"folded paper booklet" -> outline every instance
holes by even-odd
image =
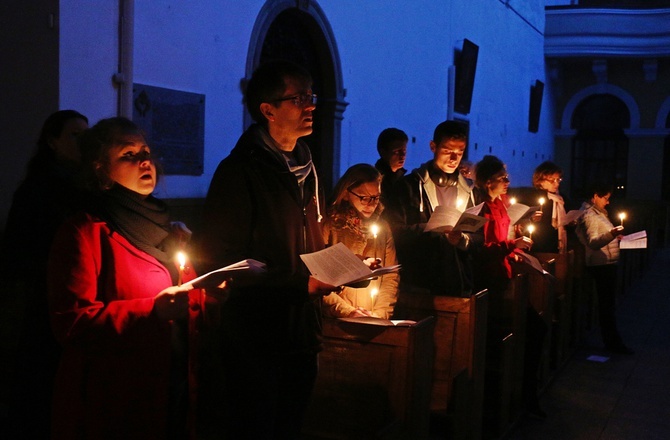
[[[370,317],[359,317],[357,318],[338,318],[339,321],[350,322],[354,323],[374,325],[385,326],[391,326],[408,327],[416,324],[416,321],[408,320],[389,320],[380,318]]]
[[[535,257],[527,253],[522,251],[517,251],[521,256],[521,263],[525,264],[531,268],[544,275],[554,276],[545,270],[539,260]]]
[[[258,278],[267,271],[265,263],[252,259],[246,259],[230,265],[210,272],[183,284],[189,284],[196,288],[211,288],[219,286],[223,281],[240,278],[245,279]]]
[[[424,232],[447,232],[452,230],[471,233],[476,231],[480,228],[487,222],[486,218],[478,215],[484,203],[478,205],[461,212],[457,208],[440,205],[436,207],[424,229]]]
[[[385,274],[397,272],[400,270],[400,265],[389,266],[371,270],[364,262],[342,243],[338,243],[334,245],[317,252],[306,254],[302,254],[301,258],[313,276],[320,281],[335,286],[350,285],[373,279]]]
[[[526,205],[520,203],[516,203],[507,207],[507,212],[509,216],[512,225],[516,225],[520,221],[529,218],[537,211],[542,210],[540,205],[530,207]]]
[[[621,249],[642,249],[647,248],[647,237],[646,230],[645,230],[623,236],[619,244]]]

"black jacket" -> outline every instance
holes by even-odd
[[[320,328],[320,301],[309,299],[307,289],[308,272],[299,255],[324,249],[318,210],[317,196],[323,200],[316,183],[314,167],[305,181],[302,195],[297,179],[289,169],[283,157],[267,145],[269,136],[264,128],[254,124],[241,137],[229,156],[220,163],[212,179],[204,207],[202,235],[198,239],[201,263],[200,272],[208,271],[247,258],[252,258],[267,263],[269,275],[263,280],[249,285],[232,283],[232,293],[222,308],[221,323],[225,342],[243,350],[268,350],[275,353],[318,350]],[[311,159],[307,145],[299,141],[294,152],[305,161]]]

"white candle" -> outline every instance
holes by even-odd
[[[529,238],[532,239],[532,233],[534,232],[535,228],[535,226],[531,224],[532,225],[528,225],[527,230],[529,234]]]
[[[620,212],[618,216],[620,220],[622,228],[624,225],[624,219],[626,218],[626,214],[624,212]]]
[[[183,273],[185,267],[186,259],[186,255],[182,252],[181,251],[177,253],[177,258],[179,265],[178,277],[178,281],[177,286],[181,286],[182,283]]]
[[[374,247],[374,257],[376,261],[377,247],[376,243],[378,232],[379,232],[379,228],[377,224],[372,224],[370,228],[373,235],[374,241],[373,245]]]

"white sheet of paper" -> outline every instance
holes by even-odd
[[[647,237],[646,230],[641,231],[623,236],[619,244],[621,249],[643,249],[647,248]]]
[[[571,210],[569,211],[568,211],[563,219],[563,222],[562,226],[564,226],[578,220],[579,218],[583,213],[583,211],[579,210]]]
[[[307,254],[303,254],[300,256],[312,275],[317,279],[325,283],[335,286],[353,283],[389,273],[396,272],[400,269],[400,265],[388,266],[374,270],[370,270],[366,264],[348,248],[342,243],[338,243],[323,250]]]
[[[533,212],[541,210],[541,206],[539,205],[530,207],[526,205],[519,203],[515,203],[507,208],[507,212],[510,218],[511,224],[514,225],[518,223],[522,219],[527,218],[531,216]]]
[[[424,229],[424,232],[431,232],[429,231],[442,232],[449,231],[453,229],[464,232],[474,232],[486,223],[487,219],[477,215],[484,203],[468,209],[463,212],[459,211],[457,208],[438,205],[433,212],[429,220]]]

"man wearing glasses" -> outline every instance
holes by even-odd
[[[248,83],[245,95],[247,108],[255,122],[240,138],[229,156],[220,163],[212,179],[204,207],[202,236],[198,240],[203,273],[250,257],[267,263],[268,273],[263,279],[245,283],[229,281],[229,296],[220,308],[220,340],[218,346],[223,366],[223,398],[225,417],[219,421],[227,439],[292,438],[300,437],[302,418],[316,378],[320,322],[318,308],[321,296],[337,289],[313,279],[300,259],[300,254],[313,252],[324,248],[320,222],[323,203],[317,175],[307,145],[299,139],[312,133],[313,115],[317,100],[311,89],[312,79],[304,69],[289,62],[274,62],[259,66]],[[209,384],[205,383],[199,389],[206,390]]]
[[[405,289],[418,288],[431,290],[432,294],[469,297],[472,290],[472,271],[468,250],[470,246],[470,236],[459,232],[422,232],[437,205],[446,205],[462,211],[474,205],[472,193],[472,182],[459,172],[459,166],[467,144],[467,129],[464,124],[454,121],[445,121],[436,126],[430,146],[434,158],[423,164],[395,184],[391,193],[385,197],[386,207],[384,214],[391,225],[399,261],[402,266],[401,281]]]

